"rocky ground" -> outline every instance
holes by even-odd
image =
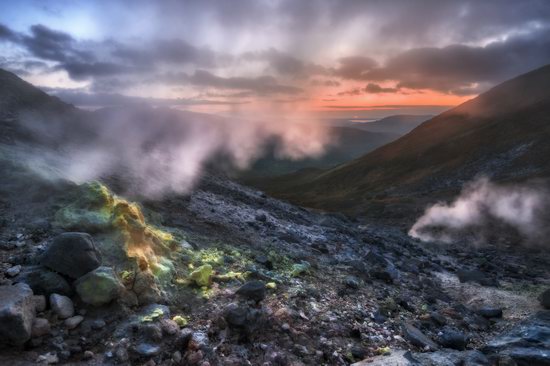
[[[168,197],[162,200],[142,200],[135,205],[109,192],[121,183],[110,179],[105,185],[76,186],[68,183],[42,181],[28,172],[5,165],[2,172],[6,179],[1,183],[0,288],[0,364],[177,365],[550,365],[550,252],[509,245],[425,244],[408,237],[405,229],[394,223],[353,221],[341,215],[313,212],[287,204],[211,173],[191,195]]]

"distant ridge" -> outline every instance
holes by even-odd
[[[373,122],[357,123],[351,126],[365,131],[383,133],[390,133],[402,135],[406,134],[425,121],[433,117],[433,115],[408,115],[405,114],[401,115],[394,115],[383,118]]]

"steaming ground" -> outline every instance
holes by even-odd
[[[41,144],[39,149],[36,144],[25,148],[19,158],[46,177],[67,179],[79,183],[112,176],[125,177],[127,193],[148,197],[158,198],[171,193],[188,193],[200,177],[206,165],[221,163],[243,170],[261,156],[267,144],[275,141],[276,156],[286,158],[295,159],[320,156],[327,145],[334,143],[327,127],[315,122],[297,122],[287,117],[274,120],[232,119],[203,114],[167,109],[142,107],[105,109],[89,113],[80,112],[71,122],[75,127],[67,131],[62,120],[57,122],[28,113],[22,115],[22,123]]]
[[[409,235],[424,241],[438,241],[446,243],[455,242],[465,236],[480,244],[485,244],[491,237],[497,229],[502,239],[506,234],[519,236],[525,243],[533,245],[548,245],[547,235],[548,231],[547,220],[550,210],[549,199],[550,195],[546,186],[540,183],[510,184],[506,185],[493,183],[487,178],[480,178],[467,184],[457,198],[450,203],[440,202],[429,207],[410,229]]]
[[[550,287],[549,251],[517,246],[502,247],[489,244],[476,248],[468,238],[442,246],[413,239],[395,222],[383,224],[300,208],[234,182],[215,169],[204,169],[225,154],[229,164],[245,164],[260,151],[265,140],[279,139],[281,155],[316,154],[327,141],[324,130],[253,123],[240,130],[227,120],[169,110],[143,108],[130,110],[110,109],[86,113],[59,102],[9,74],[0,88],[7,96],[0,111],[0,346],[0,364],[19,365],[39,364],[204,366],[247,365],[281,366],[373,364],[434,365],[549,364],[550,303],[537,298]],[[515,196],[503,188],[480,183],[475,203],[515,208],[531,191]],[[501,196],[517,197],[509,204],[502,204]],[[98,177],[102,183],[74,184]],[[130,199],[125,193],[144,192]]]

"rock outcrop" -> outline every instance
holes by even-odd
[[[31,335],[33,322],[35,317],[35,307],[33,299],[33,293],[30,287],[22,283],[11,286],[0,286],[0,343],[7,343],[15,345],[19,345],[23,344],[30,339]]]

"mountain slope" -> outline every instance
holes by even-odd
[[[264,184],[262,188],[275,195],[303,205],[330,210],[338,209],[353,213],[366,213],[379,214],[380,205],[388,207],[410,204],[418,209],[418,202],[425,193],[430,193],[431,199],[444,198],[460,189],[463,183],[480,174],[488,175],[497,180],[523,180],[531,178],[550,176],[550,163],[547,158],[550,154],[550,88],[550,64],[503,83],[476,98],[426,121],[407,135],[360,158],[326,171],[308,172],[281,177]]]

